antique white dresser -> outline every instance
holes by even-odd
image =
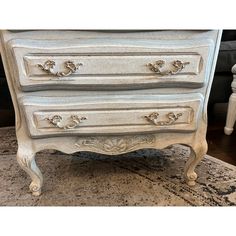
[[[207,105],[217,57],[221,35],[221,31],[132,31],[128,32],[120,31],[52,31],[1,31],[1,53],[16,114],[16,132],[18,143],[17,159],[20,165],[30,176],[32,180],[30,187],[32,194],[36,196],[40,194],[43,181],[42,175],[35,161],[35,154],[44,149],[54,149],[67,153],[82,151],[89,151],[112,155],[120,154],[144,148],[154,148],[161,149],[177,143],[191,147],[191,155],[186,164],[184,174],[187,184],[194,185],[197,175],[194,170],[196,166],[207,152],[206,134],[207,122]]]

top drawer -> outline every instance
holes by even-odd
[[[75,40],[26,40],[14,39],[9,44],[14,58],[13,62],[17,68],[20,86],[25,91],[29,91],[51,89],[89,89],[93,90],[112,89],[130,89],[143,88],[166,87],[202,87],[208,76],[208,72],[210,68],[214,42],[210,40],[168,40],[164,41],[160,40],[107,40],[109,39],[99,40],[92,39],[86,40],[79,39]]]

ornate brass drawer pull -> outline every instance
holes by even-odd
[[[158,126],[160,126],[171,125],[175,123],[175,121],[179,119],[179,117],[183,115],[184,114],[180,113],[175,114],[172,112],[168,113],[166,116],[168,120],[164,121],[158,121],[159,113],[155,112],[154,112],[149,115],[144,117],[147,119],[147,120]]]
[[[147,65],[151,71],[152,71],[158,74],[163,76],[166,75],[173,75],[177,74],[182,71],[185,67],[187,65],[191,63],[189,62],[183,62],[179,60],[176,60],[172,62],[172,65],[173,69],[171,70],[162,71],[161,68],[165,65],[165,61],[161,60],[159,60],[154,63],[148,63]]]
[[[71,120],[70,124],[64,125],[64,126],[61,124],[62,118],[60,115],[55,115],[51,118],[46,118],[44,119],[49,121],[49,123],[58,128],[66,130],[71,129],[77,128],[76,127],[80,124],[82,120],[86,120],[88,118],[84,117],[80,117],[76,115],[73,115],[69,118],[71,118]]]
[[[71,61],[68,61],[64,62],[65,70],[66,71],[60,72],[54,72],[53,70],[55,66],[55,61],[49,60],[47,60],[43,65],[41,64],[37,64],[38,67],[47,73],[54,76],[63,77],[71,75],[73,73],[75,73],[78,68],[78,67],[83,65],[84,64],[80,63],[76,65]]]

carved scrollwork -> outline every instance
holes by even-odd
[[[33,182],[32,181],[29,187],[30,190],[34,196],[39,196],[41,193],[41,186]]]
[[[179,119],[179,117],[183,115],[184,114],[180,113],[175,114],[172,112],[171,112],[166,115],[167,119],[166,121],[158,121],[159,113],[155,112],[154,112],[149,115],[144,117],[147,119],[147,120],[158,126],[172,125],[173,124]]]
[[[42,175],[35,162],[34,158],[34,154],[30,153],[31,154],[23,154],[18,152],[17,154],[17,158],[18,162],[23,169],[29,174],[32,180],[32,181],[29,187],[30,190],[34,196],[38,196],[41,194],[41,190],[43,179]]]
[[[63,125],[62,122],[63,119],[62,118],[60,115],[55,115],[51,118],[45,118],[45,120],[49,121],[49,123],[53,125],[53,126],[58,128],[61,129],[67,130],[68,129],[72,129],[76,128],[80,124],[82,120],[86,120],[88,118],[84,117],[80,117],[76,115],[71,115],[71,120],[69,124]]]
[[[171,63],[172,67],[172,69],[170,70],[162,70],[165,64],[165,61],[161,60],[159,60],[154,63],[148,63],[147,65],[151,71],[152,71],[162,76],[167,75],[173,75],[177,74],[182,71],[185,67],[187,65],[191,63],[189,62],[183,62],[179,60],[176,60]]]
[[[142,148],[151,146],[155,144],[155,136],[153,135],[138,135],[134,136],[126,136],[118,137],[120,136],[99,137],[92,137],[78,138],[78,139],[75,144],[78,148],[83,150],[90,151],[94,151],[100,153],[104,153],[109,154],[111,155],[124,153],[133,151]]]
[[[79,66],[82,66],[82,63],[80,63],[76,65],[71,61],[68,61],[64,62],[65,70],[66,71],[58,72],[54,72],[54,68],[56,64],[55,61],[49,60],[47,60],[43,65],[41,64],[37,64],[38,67],[47,73],[51,75],[59,77],[63,77],[71,75],[71,74],[76,72]]]

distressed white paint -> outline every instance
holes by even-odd
[[[185,167],[185,177],[188,185],[194,185],[197,177],[194,169],[207,151],[206,135],[207,121],[206,108],[220,42],[221,31],[170,31],[136,32],[127,33],[115,32],[47,31],[27,31],[23,32],[3,31],[1,35],[2,49],[2,55],[8,82],[16,113],[16,132],[19,146],[17,160],[22,167],[32,178],[30,189],[34,195],[40,195],[43,179],[41,174],[33,158],[37,152],[44,149],[54,149],[69,153],[80,151],[92,151],[112,155],[119,154],[143,148],[155,148],[160,149],[178,143],[191,147],[191,156]],[[84,63],[74,75],[63,78],[59,78],[47,74],[37,67],[38,63],[42,64],[47,60],[54,60],[56,64],[55,71],[64,71],[63,64],[65,60],[72,60],[76,63]],[[146,64],[165,59],[166,64],[164,69],[169,70],[172,61],[179,60],[191,62],[177,75],[160,76],[149,70]],[[61,127],[71,124],[71,115],[84,116],[88,119],[82,121],[78,126],[72,129],[64,129],[55,127],[44,118],[50,118],[59,114],[62,118]],[[167,113],[182,114],[174,123],[165,125],[156,125],[148,121],[145,117],[153,112],[159,112],[158,121],[168,121]]]
[[[180,132],[188,132],[195,131],[197,128],[199,114],[202,109],[203,97],[199,94],[187,95],[184,98],[178,94],[174,97],[169,95],[161,95],[163,96],[153,95],[147,96],[143,95],[123,96],[122,95],[116,96],[84,97],[83,98],[73,97],[65,97],[60,100],[54,97],[23,97],[19,102],[25,115],[31,136],[35,138],[42,136],[46,137],[85,134],[93,135],[94,134],[135,134],[139,133],[171,131]],[[77,115],[80,117],[86,117],[87,119],[81,122],[78,128],[65,131],[57,128],[50,124],[46,119],[51,118],[56,115],[60,115],[63,119],[62,121],[63,125],[70,124],[70,115]],[[180,113],[182,114],[176,122],[172,125],[156,126],[149,122],[145,117],[154,112],[159,112],[158,121],[168,121],[167,115],[169,112]]]
[[[49,41],[37,41],[20,39],[10,40],[9,44],[15,59],[15,67],[21,68],[18,72],[19,83],[24,91],[33,91],[37,89],[69,89],[73,88],[82,89],[107,89],[119,89],[123,88],[127,89],[138,88],[144,88],[163,87],[167,84],[172,87],[180,84],[184,87],[189,86],[201,87],[206,79],[206,72],[210,68],[214,44],[212,40],[204,40],[194,39],[183,41],[181,45],[179,41],[173,40],[166,42],[154,40],[142,41],[138,39],[131,41],[127,39],[119,40],[112,39],[108,40],[95,39],[87,40],[78,39],[59,42],[55,45],[55,42]],[[148,63],[152,63],[158,60],[166,60],[165,70],[171,69],[171,63],[175,60],[181,60],[184,62],[191,62],[178,75],[172,76],[160,76],[152,72],[147,66]],[[40,69],[37,65],[42,64],[48,60],[52,60],[56,62],[55,71],[64,71],[64,61],[71,60],[76,64],[83,63],[74,74],[65,78],[61,78],[49,75]]]

